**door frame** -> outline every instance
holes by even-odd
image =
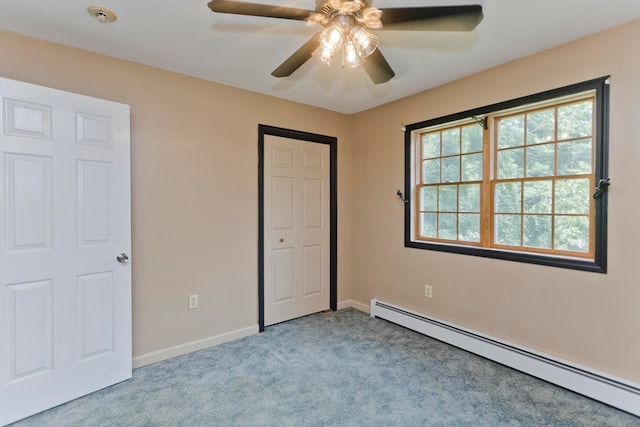
[[[259,331],[263,332],[265,328],[264,313],[264,271],[265,265],[264,252],[264,140],[266,135],[281,137],[316,143],[326,144],[330,146],[330,262],[329,289],[330,309],[336,312],[337,308],[337,178],[337,138],[329,136],[259,124],[258,129],[258,232],[258,311]]]

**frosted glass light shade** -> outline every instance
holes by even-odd
[[[329,64],[337,51],[342,47],[344,36],[343,30],[341,24],[335,23],[324,29],[320,36],[320,45],[311,55],[318,58],[327,64]]]
[[[378,37],[372,34],[366,30],[362,27],[357,27],[351,30],[351,38],[361,58],[365,58],[374,52],[378,45]]]

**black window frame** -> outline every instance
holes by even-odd
[[[595,201],[594,260],[587,259],[490,248],[443,243],[417,241],[412,239],[412,226],[414,206],[412,200],[415,187],[412,178],[415,166],[413,155],[413,133],[417,130],[473,117],[480,117],[500,111],[546,101],[590,90],[595,90],[595,100],[594,171],[596,183],[603,179],[608,181],[609,115],[609,75],[587,81],[497,103],[457,113],[406,125],[404,131],[405,153],[405,210],[404,214],[405,230],[404,247],[445,252],[549,266],[601,273],[607,273],[607,217],[608,195],[606,190]]]

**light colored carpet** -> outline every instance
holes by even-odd
[[[351,309],[336,312],[317,314],[267,328],[264,333],[134,370],[132,379],[16,423],[14,427],[39,426],[475,426],[640,426],[639,418],[395,325]]]

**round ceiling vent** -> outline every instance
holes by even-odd
[[[106,23],[115,21],[117,19],[117,15],[112,11],[106,8],[98,6],[91,6],[86,9],[90,15],[102,23]]]

